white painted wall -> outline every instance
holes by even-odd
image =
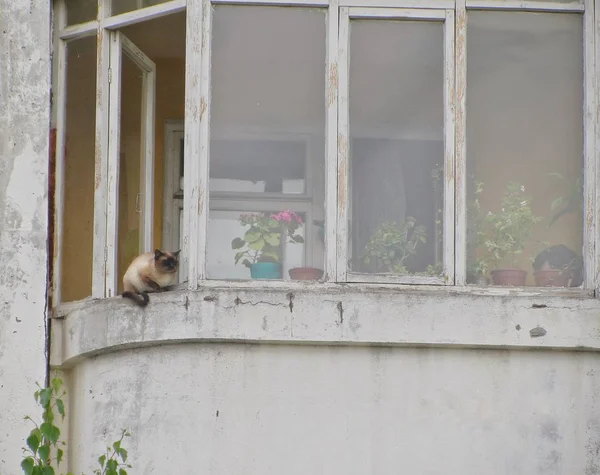
[[[243,474],[254,475],[346,474],[567,475],[600,473],[600,323],[600,301],[586,297],[563,297],[534,292],[530,296],[472,295],[445,289],[423,291],[307,284],[261,292],[250,283],[233,288],[208,287],[200,292],[174,292],[151,296],[151,305],[142,311],[119,297],[74,307],[53,325],[53,365],[63,365],[69,377],[72,445],[71,471],[91,470],[98,453],[126,427],[134,436],[127,442],[134,475],[158,473]]]
[[[77,407],[72,437],[78,441],[74,473],[88,468],[103,444],[103,433],[112,435],[122,423],[131,428],[136,437],[127,443],[135,474],[169,473],[273,475],[338,474],[356,475],[439,474],[476,475],[591,474],[594,461],[586,454],[598,433],[593,397],[600,388],[597,373],[600,360],[597,354],[579,353],[353,347],[324,347],[217,344],[190,344],[123,351],[91,359],[78,366],[74,373]]]
[[[39,416],[33,396],[36,382],[44,383],[46,369],[45,344],[45,304],[47,265],[47,202],[48,136],[50,112],[50,0],[0,0],[0,474],[5,475],[21,474],[20,464],[25,437],[31,428],[23,419],[24,415]]]

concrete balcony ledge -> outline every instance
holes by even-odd
[[[228,342],[283,344],[458,347],[600,351],[600,301],[582,294],[551,291],[514,296],[504,289],[497,296],[475,291],[415,288],[402,290],[380,287],[316,284],[280,285],[267,288],[249,285],[213,285],[198,291],[178,290],[152,295],[150,303],[144,310],[122,297],[84,301],[64,307],[52,321],[51,364],[68,368],[82,358],[129,348],[189,342]]]

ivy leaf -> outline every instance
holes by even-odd
[[[65,417],[65,413],[64,404],[61,398],[56,400],[57,408],[59,413],[63,418]]]
[[[251,266],[251,262],[247,259],[243,259],[245,260],[241,263],[245,266],[249,268]]]
[[[39,394],[40,402],[41,406],[46,407],[49,405],[51,398],[51,390],[50,388],[47,388],[40,390]]]
[[[54,468],[50,466],[46,466],[41,470],[42,475],[55,475],[55,473]]]
[[[46,462],[49,458],[50,451],[50,447],[46,445],[42,445],[38,450],[39,457],[42,461]]]
[[[63,451],[62,449],[58,448],[57,451],[57,464],[60,465],[61,461],[62,461],[64,452]]]
[[[98,461],[101,467],[104,468],[105,463],[106,459],[106,455],[103,455],[98,458]]]
[[[128,455],[128,453],[126,449],[120,448],[117,452],[121,458],[123,462],[126,462]]]
[[[119,475],[128,475],[126,470],[125,470],[121,468],[120,470],[119,468]]]
[[[238,237],[234,239],[233,239],[231,243],[232,249],[238,249],[242,248],[245,244],[245,241]]]
[[[31,451],[35,453],[38,449],[40,442],[39,436],[35,433],[35,429],[31,434],[26,440],[27,445],[31,450]]]
[[[108,475],[109,471],[113,471],[115,475],[119,475],[117,473],[118,464],[117,460],[113,459],[111,459],[107,461],[106,466]]]
[[[28,457],[21,462],[21,467],[23,470],[25,475],[32,475],[34,466],[34,460],[32,457]]]
[[[302,236],[300,235],[294,235],[293,237],[292,235],[292,240],[296,243],[304,243],[304,240]]]
[[[61,387],[63,382],[59,377],[56,377],[52,379],[51,384],[53,389],[55,393],[59,393]]]
[[[41,433],[55,445],[60,435],[60,431],[59,428],[45,421],[40,427]]]

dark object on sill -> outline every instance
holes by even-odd
[[[561,244],[548,247],[537,255],[532,265],[537,286],[574,287],[578,287],[582,285],[583,281],[583,260],[581,256],[566,246]]]
[[[544,328],[538,326],[530,330],[530,337],[533,338],[541,337],[545,336],[547,332],[546,331]]]
[[[289,270],[289,274],[292,280],[319,280],[323,275],[324,271],[320,269],[311,267],[300,267],[298,268],[294,268]]]
[[[534,272],[535,285],[539,287],[544,287],[548,286],[553,287],[569,287],[569,283],[572,278],[572,271],[565,271],[558,269],[547,269]]]

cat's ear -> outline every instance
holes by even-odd
[[[159,249],[155,249],[154,254],[154,259],[157,260],[162,256],[165,254],[160,250]]]
[[[178,257],[181,251],[181,249],[173,253],[174,255]]]

